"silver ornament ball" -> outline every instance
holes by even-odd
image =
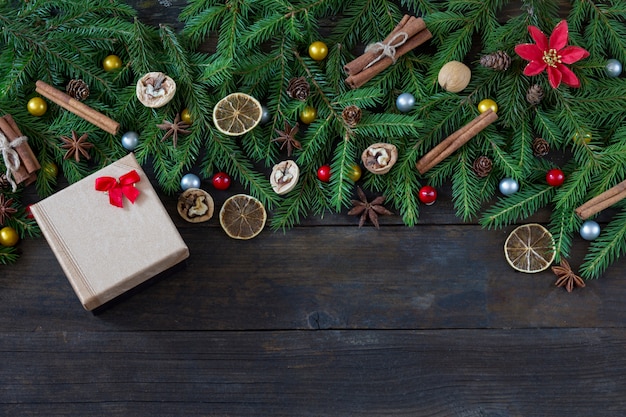
[[[200,188],[201,184],[201,180],[198,176],[194,174],[188,173],[183,176],[181,180],[181,189],[184,191],[190,188]]]
[[[271,119],[271,116],[268,108],[264,105],[262,105],[262,112],[261,123],[264,124],[268,123]]]
[[[619,77],[622,71],[622,64],[616,59],[609,59],[606,63],[605,70],[606,74],[610,77]]]
[[[586,220],[582,225],[580,229],[580,234],[583,239],[590,241],[594,240],[600,235],[601,229],[598,223],[592,220]]]
[[[128,150],[132,151],[138,146],[139,142],[139,135],[137,132],[133,131],[128,131],[122,135],[121,142],[123,147]]]
[[[402,112],[408,112],[412,110],[415,105],[415,98],[412,94],[408,93],[402,93],[397,97],[396,104],[397,109]]]
[[[506,196],[516,193],[519,189],[519,184],[515,179],[511,178],[505,178],[500,181],[499,185],[499,189],[502,194]]]

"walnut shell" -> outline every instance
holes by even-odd
[[[293,160],[286,160],[275,165],[274,166],[270,175],[270,183],[273,189],[277,194],[281,195],[289,192],[296,186],[299,179],[299,167]]]
[[[214,210],[214,202],[211,196],[206,191],[196,188],[189,188],[182,193],[178,198],[177,209],[181,217],[185,220],[192,223],[198,223],[207,221],[213,216]]]
[[[438,81],[441,87],[450,92],[457,93],[461,91],[467,87],[471,79],[471,72],[470,68],[461,62],[457,61],[450,61],[441,68],[438,75]]]
[[[176,91],[176,84],[173,79],[161,72],[150,72],[142,76],[137,83],[136,90],[137,99],[145,106],[151,108],[158,108],[163,106],[166,104],[173,98]]]
[[[362,160],[364,165],[367,170],[375,174],[384,174],[390,171],[390,170],[397,160],[398,152],[395,145],[386,143],[376,143],[369,146],[362,154]]]

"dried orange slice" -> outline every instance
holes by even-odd
[[[555,242],[553,236],[546,228],[539,224],[533,223],[520,226],[513,230],[508,237],[504,245],[504,250],[506,259],[510,266],[519,271],[527,273],[534,273],[542,271],[548,268],[554,260],[555,256]]]
[[[263,113],[261,104],[253,97],[244,93],[232,93],[219,101],[215,106],[213,110],[213,121],[217,129],[222,133],[232,136],[242,135],[256,127],[260,121]]]
[[[245,240],[250,239],[258,235],[264,227],[267,217],[266,211],[262,203],[257,199],[249,195],[243,194],[236,194],[227,199],[224,203],[219,214],[220,223],[225,232],[232,238]]]

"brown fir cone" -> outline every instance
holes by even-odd
[[[488,68],[499,71],[506,71],[509,67],[511,63],[511,57],[504,51],[499,50],[495,52],[481,57],[480,62],[481,65]]]
[[[342,118],[350,127],[354,127],[358,124],[361,119],[362,113],[360,108],[354,105],[350,105],[345,108],[342,112]]]
[[[545,139],[541,138],[535,138],[532,144],[533,153],[535,156],[540,157],[544,156],[548,154],[550,150],[550,146],[549,144]]]
[[[2,189],[9,188],[10,184],[5,174],[3,173],[1,174],[0,175],[0,189]]]
[[[287,93],[289,97],[297,99],[303,101],[307,99],[310,91],[310,86],[308,82],[305,77],[297,77],[291,79],[288,84],[287,89]]]
[[[527,92],[526,98],[529,103],[533,105],[538,105],[542,100],[544,96],[544,92],[541,86],[537,84],[533,84],[535,85],[530,86]]]
[[[77,100],[82,101],[88,97],[90,93],[89,86],[81,79],[71,79],[66,86],[66,91],[68,95]]]
[[[489,157],[485,156],[480,156],[474,161],[473,166],[473,171],[479,178],[483,178],[487,176],[491,171],[493,166],[492,161]]]

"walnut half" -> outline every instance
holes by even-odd
[[[292,190],[296,185],[299,179],[299,168],[295,162],[291,160],[286,160],[274,165],[274,166],[270,175],[270,183],[274,191],[280,195],[284,194]]]
[[[163,106],[166,104],[173,98],[176,91],[176,84],[173,79],[161,72],[150,72],[141,77],[136,86],[136,94],[139,100],[144,106],[152,108],[158,108]]]
[[[191,223],[197,223],[207,221],[213,216],[214,208],[214,202],[211,196],[206,191],[196,188],[189,188],[182,193],[178,198],[177,209],[182,218]]]
[[[386,143],[376,143],[369,146],[362,154],[362,160],[366,169],[375,174],[381,174],[388,173],[397,160],[398,152],[395,145]]]

